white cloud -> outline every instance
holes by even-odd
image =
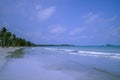
[[[92,23],[99,19],[100,17],[100,15],[99,14],[95,14],[91,12],[86,15],[82,17],[84,17],[86,23]]]
[[[42,5],[36,5],[35,8],[37,10],[41,10],[42,9]]]
[[[110,18],[102,20],[105,22],[110,22],[114,21],[119,17],[117,16],[113,16]]]
[[[115,27],[117,26],[110,28],[108,34],[109,32],[109,34],[111,38],[115,37],[119,37],[120,39],[120,27]]]
[[[60,34],[65,32],[65,30],[66,30],[64,26],[60,25],[55,25],[51,27],[50,32],[50,33],[55,34]]]
[[[43,20],[48,19],[54,14],[55,10],[55,6],[52,6],[44,9],[40,9],[38,12],[38,17]],[[35,7],[38,8],[40,7]]]
[[[82,18],[84,19],[85,23],[89,25],[90,24],[97,23],[95,22],[99,23],[103,23],[101,24],[106,23],[110,23],[115,21],[119,19],[120,18],[116,15],[110,16],[102,14],[102,16],[100,13],[96,13],[90,12],[89,13],[83,16]]]
[[[30,7],[30,5],[26,5],[27,3],[27,1],[21,0],[23,1],[18,1],[16,5],[17,10],[19,10],[21,14],[22,15],[28,17],[32,20],[34,20],[35,18],[35,20],[39,19],[40,20],[44,20],[48,19],[55,13],[56,7],[57,6],[53,6],[45,7],[45,5],[41,4],[36,4],[38,3],[34,4],[33,3]]]
[[[71,35],[75,35],[80,33],[83,32],[84,29],[79,27],[80,28],[76,28],[72,30],[69,34]]]
[[[111,16],[113,17],[108,20],[113,21],[117,19],[117,16]]]

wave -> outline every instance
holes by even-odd
[[[66,49],[52,48],[44,48],[44,49],[57,51],[61,51],[65,52],[69,54],[74,54],[88,56],[93,56],[104,57],[111,58],[120,59],[120,53],[112,53],[104,52],[100,52],[88,51],[74,50],[70,49]]]
[[[53,48],[45,48],[43,49],[52,50],[57,50],[59,49]]]

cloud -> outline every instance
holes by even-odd
[[[40,9],[38,12],[38,17],[43,20],[49,19],[54,13],[55,11],[55,6],[52,6],[44,9]],[[38,8],[40,7],[35,7]]]
[[[56,25],[52,26],[52,28],[50,29],[50,33],[55,34],[60,34],[65,32],[66,30],[64,26],[60,25]]]
[[[57,6],[53,6],[45,7],[45,5],[41,4],[34,3],[30,5],[27,5],[27,1],[21,0],[23,1],[18,1],[16,5],[17,10],[19,10],[19,14],[20,12],[22,16],[25,16],[30,18],[28,19],[35,20],[33,19],[37,20],[35,19],[44,20],[48,19],[55,13],[56,7]]]
[[[113,17],[109,19],[109,21],[113,21],[117,19],[117,16],[111,16]]]
[[[41,10],[42,9],[42,5],[36,5],[35,8],[37,10]]]
[[[92,23],[99,19],[100,17],[100,15],[99,14],[95,14],[91,12],[86,15],[82,17],[84,18],[86,23]]]
[[[80,33],[83,32],[84,29],[79,27],[80,28],[76,28],[72,30],[71,30],[69,34],[71,35],[75,35]]]
[[[113,16],[107,19],[102,20],[105,22],[110,22],[114,21],[118,19],[118,16]]]
[[[111,38],[117,37],[115,38],[120,38],[120,27],[113,27],[109,29],[109,34]]]
[[[91,24],[97,23],[98,24],[103,24],[103,23],[105,24],[108,23],[106,24],[111,23],[115,21],[119,20],[119,16],[115,15],[111,16],[107,15],[105,15],[102,13],[103,14],[90,12],[89,13],[85,15],[82,17],[85,23],[86,24],[90,25]],[[97,24],[97,26],[98,26],[98,25]]]

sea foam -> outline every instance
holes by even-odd
[[[91,56],[104,57],[118,59],[120,59],[120,54],[118,53],[114,53],[102,52],[98,52],[94,51],[96,52],[92,51],[87,51],[77,50],[67,49],[53,48],[44,48],[44,49],[56,51],[62,51],[69,54],[74,54],[78,55]]]

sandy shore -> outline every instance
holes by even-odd
[[[15,47],[3,48],[0,47],[0,69],[2,69],[2,68],[6,62],[7,59],[4,58],[10,54],[9,52],[13,52],[18,49],[20,49],[20,47]]]
[[[39,47],[33,47],[29,48],[25,48],[23,52],[24,52],[24,54],[20,54],[24,57],[19,57],[13,56],[15,57],[6,58],[3,56],[4,57],[0,62],[4,62],[0,64],[3,64],[2,68],[0,70],[0,80],[120,80],[120,71],[119,66],[120,68],[120,62],[118,59],[114,59],[103,57],[81,55],[77,54],[73,54],[60,50],[50,49]],[[17,49],[11,48],[10,49],[6,49],[2,50],[4,53],[5,51],[7,56],[8,55],[11,53],[6,53],[9,52],[16,50]]]
[[[21,48],[17,47],[12,48],[14,47],[6,48],[1,48],[0,46],[0,60],[11,53],[8,52],[13,52],[18,49],[19,49]]]

